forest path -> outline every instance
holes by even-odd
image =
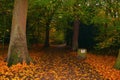
[[[87,63],[83,60],[82,61],[77,58],[77,57],[70,53],[72,52],[65,47],[63,46],[55,46],[55,45],[48,48],[42,48],[41,46],[37,46],[35,49],[33,46],[31,50],[29,50],[30,55],[35,63],[36,64],[24,65],[25,64],[21,65],[22,64],[13,65],[13,66],[9,68],[7,67],[5,61],[4,63],[4,59],[6,56],[7,50],[4,50],[4,55],[1,55],[0,58],[0,64],[0,80],[33,80],[104,80],[101,75]]]
[[[40,62],[39,66],[42,67],[38,69],[39,72],[39,69],[41,73],[41,69],[43,74],[42,75],[41,80],[105,80],[101,77],[103,76],[100,76],[98,72],[93,69],[92,68],[91,66],[83,61],[80,60],[74,56],[73,56],[70,54],[68,53],[71,51],[67,50],[64,46],[55,46],[55,45],[49,48],[43,49],[39,52],[43,54],[42,55],[40,59],[39,60],[39,64]]]

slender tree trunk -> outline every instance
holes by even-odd
[[[72,29],[66,29],[66,34],[65,32],[66,35],[65,36],[66,46],[72,47],[72,36],[71,35],[73,34],[71,30]]]
[[[49,23],[48,24],[47,22],[46,27],[45,40],[44,47],[49,47],[50,46],[49,43],[49,34],[50,30]]]
[[[73,51],[76,51],[78,48],[78,42],[79,30],[79,26],[80,24],[79,19],[75,19],[73,29],[73,38],[72,47]]]
[[[10,42],[8,52],[7,63],[8,61],[8,66],[10,66],[14,64],[25,62],[28,64],[29,64],[31,59],[30,58],[29,54],[28,53],[26,38],[26,22],[27,14],[28,0],[15,0],[14,5],[13,15],[12,22],[11,34],[10,38]]]
[[[119,48],[119,52],[114,66],[115,69],[119,69],[120,71],[120,50]]]
[[[59,3],[59,0],[58,1],[57,3],[57,0],[53,2],[57,4],[58,5],[55,5],[53,10],[52,10],[50,13],[48,9],[48,14],[49,12],[48,16],[45,17],[47,17],[46,22],[47,20],[46,24],[46,28],[45,39],[44,47],[49,47],[50,46],[49,41],[50,28],[50,24],[55,14],[55,13],[58,9],[61,4],[61,0]]]

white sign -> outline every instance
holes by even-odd
[[[81,49],[81,53],[86,53],[86,49]]]

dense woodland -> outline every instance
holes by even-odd
[[[18,80],[28,80],[26,79],[35,80],[74,80],[72,79],[79,80],[102,80],[106,79],[111,80],[119,80],[120,70],[120,0],[0,0],[0,61],[1,59],[0,66],[3,68],[0,68],[0,80],[9,80],[13,79]],[[85,57],[81,56],[79,50],[81,49],[86,49],[87,53]],[[50,69],[48,72],[44,71],[45,67]],[[75,74],[72,72],[70,73],[69,71],[76,71]],[[39,73],[34,73],[37,69]],[[66,68],[65,73],[63,67]],[[81,69],[85,70],[82,73]],[[14,74],[19,73],[18,76]],[[27,74],[24,76],[20,74]],[[50,68],[51,65],[54,69]],[[29,73],[25,73],[26,70]],[[70,65],[73,66],[75,67],[70,67]],[[63,74],[62,76],[61,78],[61,74]],[[62,72],[58,71],[61,70]],[[52,77],[49,76],[52,75]]]

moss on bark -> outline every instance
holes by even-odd
[[[29,66],[30,62],[32,62],[32,58],[31,60],[30,56],[26,56],[26,59],[24,60],[22,55],[21,57],[19,53],[11,53],[10,57],[9,58],[7,66],[9,66],[9,67],[18,63],[22,63],[21,64],[25,61]]]
[[[13,64],[17,64],[19,61],[18,54],[16,53],[12,53],[9,59],[8,66],[11,66]]]

